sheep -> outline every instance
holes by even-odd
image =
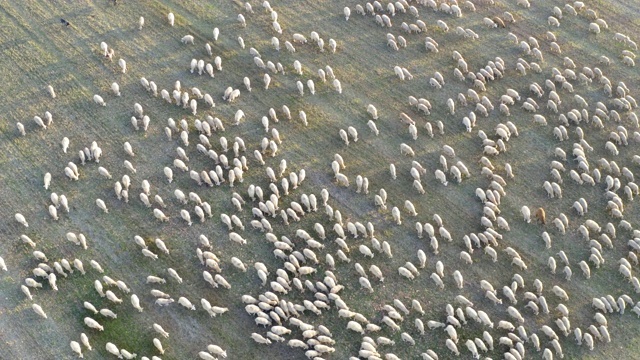
[[[408,145],[404,143],[403,142],[400,146],[400,151],[402,155],[407,155],[413,157],[415,157],[415,153],[413,149]]]
[[[243,245],[247,243],[247,241],[238,234],[234,232],[230,232],[229,235],[229,240],[240,244]]]
[[[70,346],[73,352],[77,354],[79,358],[83,358],[82,350],[81,347],[79,343],[75,341],[71,341],[70,344]]]
[[[446,344],[447,348],[457,356],[461,355],[457,348],[456,344],[453,340],[449,339],[446,339],[445,346]]]
[[[18,122],[17,121],[16,126],[19,132],[22,136],[26,136],[26,133],[24,125],[20,122]]]
[[[359,280],[359,282],[362,288],[369,290],[370,293],[374,292],[373,288],[371,286],[370,282],[364,277],[360,277]]]
[[[535,213],[534,216],[535,219],[540,220],[540,221],[542,224],[546,224],[546,216],[545,212],[543,208],[538,208]],[[523,217],[524,215],[524,207],[523,209]]]
[[[537,114],[535,115],[534,116],[534,122],[541,125],[547,125],[547,123],[545,117],[541,115]]]
[[[14,216],[15,220],[19,223],[28,228],[29,226],[28,222],[27,222],[25,217],[21,214],[20,213],[16,213]]]
[[[271,345],[271,340],[265,338],[261,335],[257,333],[251,333],[251,339],[259,344]]]
[[[106,106],[106,104],[102,97],[100,95],[96,94],[93,97],[93,101],[97,104],[102,106]]]
[[[246,21],[243,15],[242,14],[238,14],[237,16],[237,20],[241,25],[243,28],[246,27]]]
[[[108,209],[107,209],[106,205],[102,199],[96,199],[96,201],[95,201],[97,206],[106,213],[108,213]]]
[[[122,58],[118,60],[118,64],[120,67],[123,74],[126,73],[127,69],[126,61]]]
[[[491,19],[486,17],[482,19],[484,20],[483,21],[484,25],[488,27],[489,28],[496,28],[498,25]]]
[[[445,22],[441,20],[437,20],[436,24],[440,30],[444,31],[442,32],[447,32],[449,31],[449,27],[448,26]]]
[[[47,314],[46,314],[40,305],[34,303],[33,305],[32,303],[32,308],[36,314],[46,319],[48,318]]]
[[[530,223],[531,221],[531,214],[529,209],[526,205],[521,208],[521,212],[523,216],[525,222]]]
[[[194,44],[194,36],[192,35],[186,35],[181,38],[181,42],[184,44]]]
[[[52,85],[48,85],[47,87],[47,91],[51,97],[51,98],[55,99],[56,98],[56,94]]]
[[[413,346],[414,344],[415,346],[415,341],[408,333],[404,332],[401,335],[401,339],[405,342],[406,342]],[[385,357],[389,359],[388,353]]]
[[[442,150],[443,153],[448,156],[453,158],[454,156],[455,158],[455,153],[454,149],[451,146],[447,145],[443,145]]]
[[[354,321],[349,321],[347,325],[347,330],[350,330],[359,333],[364,334],[364,330],[360,324]]]
[[[103,331],[104,329],[105,328],[98,323],[98,322],[93,319],[89,317],[85,317],[83,321],[84,321],[85,325],[91,328],[96,329],[100,331]]]
[[[412,216],[417,216],[417,213],[414,206],[409,200],[405,200],[404,206],[405,210],[409,212]]]
[[[101,42],[100,44],[100,48],[102,52],[103,50],[103,56],[107,57],[108,55],[108,44],[105,42]],[[51,97],[55,98],[54,96]]]
[[[605,150],[607,150],[612,155],[616,156],[620,153],[619,152],[615,144],[610,141],[607,141],[605,144]]]
[[[151,81],[150,84],[150,90],[155,98],[156,97],[158,96],[157,86],[155,82]]]
[[[119,85],[115,82],[114,81],[111,85],[111,89],[115,96],[116,96],[120,97],[121,95]]]
[[[625,55],[622,60],[622,63],[631,67],[633,67],[635,66],[635,62],[633,58]]]

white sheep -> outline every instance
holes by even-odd
[[[444,145],[442,149],[442,152],[446,155],[453,158],[454,156],[455,158],[455,152],[453,148],[452,147],[448,145]]]
[[[340,94],[342,94],[342,90],[341,83],[338,79],[334,79],[332,83],[334,90]]]
[[[413,157],[415,157],[415,153],[413,149],[408,145],[404,143],[403,142],[400,146],[400,150],[401,154],[406,155]]]
[[[633,67],[635,66],[635,62],[633,58],[629,56],[625,55],[622,60],[622,63],[631,67]]]
[[[615,144],[610,141],[607,141],[605,144],[605,150],[607,150],[612,155],[616,156],[620,153],[619,152]]]
[[[19,132],[22,136],[26,136],[26,133],[24,125],[20,122],[16,122],[16,126]]]
[[[155,98],[156,97],[158,96],[158,90],[157,86],[155,82],[151,81],[150,84],[150,90]]]
[[[106,106],[106,104],[102,97],[99,95],[95,94],[93,97],[93,101],[97,104],[102,106]]]
[[[86,325],[91,328],[96,329],[100,331],[104,331],[104,327],[99,324],[98,322],[91,318],[87,317],[85,317],[83,321],[84,321],[85,325]]]
[[[56,94],[53,87],[50,85],[48,85],[47,88],[47,90],[50,96],[55,99],[56,98]]]
[[[521,211],[523,217],[525,222],[530,223],[531,221],[531,214],[530,209],[526,206],[522,206]]]
[[[265,72],[263,79],[265,86],[265,90],[267,90],[271,81],[271,78],[268,73],[267,75]]]
[[[238,14],[237,16],[237,20],[241,25],[242,27],[246,27],[246,21],[243,15],[242,14]]]
[[[22,214],[18,213],[16,213],[14,217],[16,221],[26,227],[29,227],[29,225],[26,220],[24,216]]]
[[[311,94],[314,95],[315,95],[315,85],[313,81],[314,80],[309,79],[308,81],[307,79],[307,87],[308,87]]]
[[[344,7],[343,11],[344,17],[345,15],[345,20],[348,21],[351,14],[351,9],[348,7]]]
[[[181,42],[184,44],[194,44],[194,36],[192,35],[186,35],[181,38]]]
[[[447,186],[448,184],[445,173],[442,170],[438,169],[435,172],[435,176],[437,180],[441,182],[444,186]]]
[[[123,74],[126,73],[127,69],[126,61],[122,58],[118,60],[118,64],[120,67]]]

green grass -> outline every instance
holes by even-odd
[[[393,258],[378,253],[373,259],[364,258],[356,249],[371,240],[349,238],[351,264],[338,261],[332,223],[321,208],[286,227],[279,218],[269,219],[277,236],[289,236],[300,252],[306,244],[294,236],[299,227],[313,234],[313,223],[321,223],[327,231],[326,249],[316,252],[321,261],[312,282],[323,280],[325,254],[332,253],[338,264],[333,272],[344,287],[340,295],[350,308],[378,324],[384,315],[382,307],[397,298],[409,306],[412,298],[419,299],[426,313],[421,320],[445,320],[444,306],[462,293],[495,321],[507,319],[506,304],[494,307],[480,291],[479,280],[488,279],[498,291],[520,272],[530,292],[535,278],[541,279],[552,314],[534,317],[521,300],[516,306],[525,317],[529,335],[545,324],[555,327],[557,299],[549,290],[556,284],[568,291],[571,326],[586,329],[593,321],[592,296],[633,294],[633,288],[617,273],[617,260],[627,254],[629,233],[619,228],[613,249],[604,249],[605,265],[585,281],[577,263],[588,258],[589,248],[576,231],[588,216],[601,224],[618,222],[606,215],[604,185],[580,186],[564,175],[563,199],[548,199],[542,187],[556,146],[569,153],[577,138],[571,125],[569,141],[559,143],[552,134],[556,116],[544,109],[546,98],[536,99],[550,126],[534,125],[532,115],[513,105],[509,119],[493,111],[488,118],[479,117],[474,133],[466,133],[460,119],[473,109],[456,104],[456,115],[449,115],[444,102],[470,86],[454,79],[451,52],[458,49],[472,69],[479,69],[499,55],[508,64],[505,78],[490,83],[485,94],[495,104],[508,87],[527,97],[530,83],[544,84],[554,66],[562,70],[562,57],[570,56],[580,68],[599,66],[613,84],[624,80],[635,97],[639,76],[637,70],[622,65],[618,55],[625,47],[611,40],[614,32],[640,33],[637,3],[589,2],[610,27],[597,36],[587,32],[589,19],[565,15],[559,28],[550,29],[545,20],[557,2],[534,2],[529,10],[502,1],[493,6],[475,5],[479,11],[455,18],[416,5],[429,29],[427,34],[402,34],[399,24],[416,22],[408,13],[395,15],[392,29],[379,28],[371,16],[357,15],[354,2],[288,1],[272,4],[283,30],[280,53],[271,48],[271,19],[258,2],[252,3],[255,13],[246,15],[242,2],[124,2],[115,7],[102,1],[78,3],[16,2],[3,6],[0,15],[0,75],[4,80],[0,122],[0,230],[0,253],[10,270],[0,275],[0,327],[3,331],[0,358],[31,359],[73,359],[68,343],[86,332],[95,350],[85,358],[106,358],[106,341],[142,356],[159,355],[152,344],[155,321],[172,335],[162,340],[166,359],[194,358],[212,342],[227,350],[231,359],[265,358],[299,359],[304,353],[283,344],[257,345],[249,337],[251,332],[266,333],[266,329],[256,327],[239,300],[244,293],[256,297],[264,290],[251,264],[264,261],[272,275],[281,264],[263,234],[250,228],[252,206],[245,189],[255,183],[269,195],[267,176],[252,154],[266,135],[259,121],[273,107],[281,120],[272,124],[283,138],[277,157],[263,157],[274,170],[284,157],[291,172],[305,168],[308,179],[279,202],[282,209],[305,193],[319,196],[322,188],[330,190],[329,205],[342,213],[344,221],[373,222],[378,240],[390,242]],[[482,144],[475,130],[493,135],[496,124],[509,120],[517,124],[520,134],[507,143],[508,151],[491,160],[502,177],[506,161],[511,164],[517,177],[508,180],[500,209],[512,228],[500,242],[497,264],[477,249],[470,267],[459,263],[463,234],[478,232],[482,206],[474,194],[477,187],[486,188],[490,181],[479,175]],[[197,135],[192,122],[209,114],[221,118],[227,130],[209,139],[219,153],[219,136],[244,138],[249,167],[242,185],[200,188],[186,174],[174,169],[174,182],[168,185],[161,169],[172,164],[178,145],[188,150],[190,169],[211,170],[215,165],[196,151]],[[30,249],[19,240],[22,233],[31,237],[51,261],[80,258],[88,272],[58,279],[58,293],[48,287],[32,291],[35,301],[48,313],[48,321],[37,317],[18,287],[37,264]],[[625,315],[608,315],[612,344],[597,343],[594,352],[576,346],[572,336],[561,341],[567,359],[632,358],[637,352],[637,320],[628,308]],[[206,110],[199,102],[198,116],[147,94],[139,83],[140,76],[156,82],[159,89],[171,89],[177,79],[185,90],[194,86],[212,95],[218,107]],[[399,333],[392,333],[385,325],[379,334],[396,340],[396,346],[379,348],[403,358],[415,358],[429,347],[448,359],[443,331],[429,331],[423,337],[413,328],[414,312],[399,325],[416,339],[416,347],[403,346]],[[326,358],[343,359],[357,354],[360,340],[333,308],[320,315],[303,314],[302,321],[331,329],[337,351]],[[96,295],[92,282],[102,276],[88,266],[91,259],[97,260],[111,278],[125,281],[140,298],[144,313],[132,309],[127,295],[113,289],[125,301],[118,306]],[[208,237],[232,289],[213,289],[203,281],[196,250],[200,233]],[[443,144],[452,145],[458,157],[472,172],[471,178],[443,187],[433,177]],[[514,69],[518,57],[533,61],[505,39],[511,31],[521,40],[536,36],[544,53],[543,74],[518,75]],[[172,193],[176,189],[196,192],[213,207],[214,217],[188,227],[180,218],[179,209],[193,210],[193,204],[177,204]],[[453,243],[440,242],[440,253],[434,256],[427,240],[416,237],[414,221],[429,222],[437,212],[454,238]],[[523,223],[520,206],[545,207],[549,221],[564,212],[571,224],[564,237],[551,226]],[[100,163],[80,166],[80,182],[70,182],[64,175],[64,167],[95,140],[104,151]],[[165,201],[170,222],[160,224],[138,198],[144,178]],[[387,189],[389,209],[411,199],[418,212],[416,219],[403,212],[403,225],[396,226],[389,211],[375,209],[373,197],[381,187]],[[595,152],[586,154],[592,169],[601,157],[613,158],[603,150],[607,135],[620,124],[606,123],[604,131],[581,124]],[[188,73],[192,57],[213,63],[204,50],[205,41],[212,44],[214,56],[221,56],[223,69],[212,78]],[[272,75],[270,90],[264,91],[262,77],[247,49],[256,47],[264,60],[285,65],[286,75]],[[219,213],[236,214],[245,222],[246,247],[230,242]],[[357,262],[366,268],[376,263],[385,275],[384,284],[372,279],[374,294],[361,289],[353,266]],[[127,158],[135,166],[128,204],[116,200],[112,183],[126,173],[121,162]],[[168,117],[190,121],[190,146],[185,148],[176,135],[168,142],[163,131]],[[324,54],[313,45],[297,45],[293,55],[283,47],[295,32],[307,35],[315,29],[326,42]],[[161,308],[153,304],[152,287],[189,300],[199,309],[192,312],[176,304]],[[427,252],[427,266],[413,282],[400,277],[396,269],[408,261],[417,263],[416,250]],[[547,259],[562,250],[568,254],[573,272],[572,282],[546,268]],[[72,210],[54,223],[47,213],[50,192],[67,195]],[[342,154],[352,187],[339,189],[334,182],[330,166],[334,153]],[[597,101],[613,106],[596,81],[588,87],[573,81],[575,90],[593,107]],[[518,21],[507,29],[486,29],[481,18],[499,15],[510,10]],[[136,101],[152,119],[148,133],[134,131],[129,123]],[[344,88],[341,96],[317,78],[317,69],[330,65]],[[416,194],[409,173],[412,159],[428,169],[422,180],[427,195]],[[613,160],[637,173],[638,166],[630,162],[637,146],[632,140]],[[371,103],[378,107],[380,136],[374,137],[367,127],[366,105]],[[407,104],[408,95],[430,99],[433,113],[425,117]],[[458,330],[462,354],[466,339],[480,337],[485,329],[472,322]],[[509,245],[519,251],[529,269],[517,272],[502,249]],[[438,291],[429,277],[437,261],[445,263],[445,290]],[[119,314],[114,320],[92,315],[81,305],[85,300]],[[419,135],[415,142],[397,116],[403,111],[417,121]],[[141,235],[159,258],[156,262],[144,257],[133,241],[134,235]],[[395,52],[385,45],[387,32],[407,38],[408,47]],[[230,311],[212,319],[200,307],[201,297]],[[294,82],[314,79],[317,95],[300,97]],[[65,240],[66,232],[85,233],[90,247],[86,251]],[[360,140],[345,146],[337,132],[349,126],[357,128]],[[39,130],[31,118],[51,111],[55,123],[47,130]],[[561,57],[550,53],[544,34],[553,30],[563,51]],[[580,219],[570,207],[580,196],[589,201],[589,214]],[[458,38],[453,30],[457,26],[472,28],[481,38],[474,42]],[[237,102],[228,105],[220,98],[228,85],[242,90]],[[401,83],[393,74],[394,65],[407,67],[416,78]],[[638,227],[638,207],[625,200],[625,219]],[[439,92],[427,84],[435,70],[444,74],[446,85]],[[98,48],[103,40],[117,51],[113,63],[103,58]],[[369,195],[355,193],[355,176],[369,178]],[[297,303],[314,298],[312,293],[293,291],[282,298]],[[229,199],[234,190],[248,201],[241,212],[236,212]],[[430,36],[440,43],[440,53],[425,53],[424,36]],[[103,333],[87,328],[81,320],[90,315],[106,327]],[[571,94],[560,91],[562,113],[576,106]],[[465,278],[465,288],[457,290],[450,274],[458,268]],[[230,265],[231,256],[242,259],[250,269],[244,274]],[[399,156],[400,143],[412,145],[416,159]],[[248,115],[240,126],[231,126],[233,115],[240,108]],[[167,284],[146,285],[147,274],[168,278]],[[161,254],[152,241],[163,238],[172,254]],[[552,235],[553,247],[545,250],[540,234],[546,230]],[[42,176],[48,171],[54,176],[49,192],[42,188]],[[16,212],[24,214],[31,226],[27,229],[13,220]],[[437,19],[445,20],[452,30],[444,34],[434,26]],[[178,285],[165,271],[173,267],[185,281]],[[194,34],[196,45],[184,46],[179,39],[186,34]],[[129,159],[121,144],[130,141],[137,156]],[[296,116],[301,109],[308,113],[309,127],[304,127]],[[94,205],[97,198],[105,200],[110,214],[104,214]],[[68,154],[62,153],[60,142],[65,135],[72,142]],[[92,94],[100,94],[107,103],[106,109],[93,103]],[[115,98],[109,88],[116,80],[124,96]],[[177,16],[174,28],[168,26],[165,15],[171,10]],[[96,167],[105,166],[115,179],[103,179]],[[282,104],[290,107],[294,121],[283,119]],[[329,37],[339,42],[336,55],[328,51]],[[422,127],[428,120],[436,131],[431,139]],[[398,180],[389,179],[389,163],[396,164]],[[597,64],[599,55],[611,57],[611,67]],[[298,77],[291,66],[298,59],[305,73]],[[122,75],[116,61],[125,58],[129,71]],[[14,125],[20,120],[28,133],[21,138]],[[242,28],[236,20],[237,13],[244,13],[248,27]],[[344,22],[342,7],[352,7],[351,20]],[[253,91],[246,92],[241,79],[250,77]],[[53,101],[45,90],[51,83],[58,96]],[[220,28],[220,41],[213,43],[212,28]],[[445,123],[445,135],[437,134],[438,119]],[[59,25],[60,16],[74,24],[69,29]],[[145,16],[145,29],[138,31],[138,16]],[[504,346],[487,355],[500,359]],[[492,330],[495,342],[507,332]],[[247,48],[241,50],[236,37],[242,36]],[[626,120],[622,123],[631,133],[637,130]],[[571,159],[564,166],[575,168]]]

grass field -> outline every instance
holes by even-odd
[[[0,77],[4,79],[0,109],[0,254],[9,270],[0,274],[0,359],[74,359],[68,343],[86,332],[95,350],[83,352],[88,360],[113,357],[104,350],[107,341],[142,356],[158,355],[165,359],[193,359],[211,343],[226,349],[230,359],[301,359],[305,352],[282,344],[258,345],[249,337],[253,331],[264,335],[268,329],[257,327],[239,299],[244,293],[255,297],[271,288],[262,286],[252,264],[265,262],[274,282],[276,269],[283,266],[261,232],[250,227],[252,204],[246,192],[250,183],[270,194],[268,177],[252,154],[266,134],[259,120],[274,107],[281,121],[273,123],[283,141],[276,156],[264,155],[266,165],[277,169],[281,159],[287,159],[288,171],[306,170],[306,181],[279,201],[282,210],[304,193],[319,196],[323,187],[331,193],[329,204],[348,221],[375,224],[375,237],[392,245],[393,259],[377,252],[372,260],[357,252],[361,243],[371,247],[370,239],[348,237],[350,264],[338,261],[333,223],[321,208],[286,227],[279,218],[269,219],[277,236],[288,236],[301,253],[306,244],[294,234],[301,228],[314,235],[313,225],[320,222],[327,231],[326,247],[318,252],[317,273],[304,278],[321,282],[327,269],[325,254],[333,254],[338,266],[333,272],[344,287],[340,295],[347,305],[384,329],[366,336],[386,336],[396,341],[396,346],[377,349],[408,360],[431,348],[443,359],[455,357],[445,346],[446,333],[439,329],[420,335],[413,325],[414,319],[446,321],[445,305],[463,294],[495,321],[508,320],[502,286],[510,286],[513,273],[521,273],[527,286],[516,293],[527,334],[538,333],[543,347],[551,347],[539,327],[546,324],[556,329],[558,299],[550,290],[556,284],[568,291],[571,327],[584,330],[593,323],[592,297],[629,295],[637,302],[633,286],[618,273],[618,260],[628,255],[631,233],[618,227],[619,220],[608,215],[604,182],[593,186],[576,184],[568,175],[570,168],[579,171],[571,155],[565,163],[563,198],[549,199],[541,184],[552,179],[548,172],[556,146],[571,154],[577,125],[568,126],[570,140],[559,143],[552,134],[558,116],[546,109],[547,95],[537,100],[549,126],[540,126],[516,103],[509,118],[498,112],[499,97],[510,87],[529,97],[529,84],[551,78],[553,66],[563,70],[563,56],[570,56],[578,67],[599,67],[614,85],[623,80],[635,98],[640,81],[638,69],[621,64],[622,43],[613,41],[613,33],[640,34],[640,2],[590,1],[586,4],[610,25],[597,36],[588,32],[590,20],[565,14],[558,29],[546,25],[554,6],[564,7],[564,1],[533,1],[530,9],[516,6],[515,1],[497,1],[495,5],[476,4],[477,10],[459,18],[415,4],[428,28],[427,34],[405,34],[399,24],[418,20],[408,13],[394,15],[392,29],[378,26],[371,15],[356,15],[354,1],[284,1],[271,3],[285,32],[280,36],[273,31],[269,14],[255,1],[250,15],[240,1],[158,1],[91,1],[5,2],[0,8]],[[512,229],[502,234],[496,263],[476,248],[471,266],[458,260],[465,234],[481,232],[482,203],[475,197],[475,188],[488,188],[490,181],[481,175],[482,140],[476,134],[481,129],[493,139],[497,123],[515,122],[521,134],[507,142],[507,151],[492,159],[496,172],[505,178],[504,163],[511,163],[516,177],[508,180],[499,210]],[[220,154],[219,136],[244,138],[249,169],[242,184],[201,187],[176,168],[172,184],[167,183],[162,168],[172,165],[178,145],[187,150],[189,169],[212,170],[216,164],[195,149],[199,137],[193,123],[208,114],[221,118],[227,130],[210,136],[212,147]],[[456,115],[450,115],[444,102],[473,85],[454,79],[453,50],[461,52],[471,69],[477,71],[499,55],[507,64],[504,78],[488,83],[485,94],[497,108],[486,118],[480,116],[473,133],[466,133],[461,119],[474,107],[456,104]],[[628,310],[623,314],[607,314],[611,343],[597,341],[594,351],[576,345],[572,335],[560,338],[566,359],[634,359],[639,351],[638,318]],[[604,121],[604,130],[582,122],[585,138],[594,149],[586,155],[592,170],[603,156],[639,174],[631,158],[638,153],[627,111],[619,110],[623,123]],[[58,276],[59,291],[32,288],[33,302],[25,298],[19,287],[39,263],[30,253],[39,249],[52,261],[82,259],[87,275]],[[591,251],[576,229],[588,219],[617,225],[613,249],[604,248],[605,263],[598,270],[591,264],[591,279],[585,279],[577,263],[588,260]],[[333,303],[320,317],[307,311],[300,319],[310,324],[327,326],[333,333],[335,352],[325,358],[342,359],[357,355],[362,337],[346,328]],[[197,115],[152,96],[139,83],[142,76],[170,92],[177,79],[185,90],[195,86],[214,97],[217,107],[208,110],[200,100]],[[88,266],[91,259],[98,261],[112,279],[123,280],[140,299],[145,312],[133,310],[127,294],[111,289],[125,301],[118,306],[97,295],[92,283],[103,276]],[[208,237],[232,289],[212,289],[202,278],[203,267],[195,256],[200,233]],[[472,176],[444,187],[433,176],[444,144],[454,147],[457,159],[468,166]],[[536,61],[506,39],[509,31],[526,41],[530,35],[538,39],[545,58],[541,74],[520,75],[515,69],[517,58]],[[381,324],[384,304],[418,299],[427,313],[406,315],[398,333]],[[455,241],[440,240],[440,254],[434,255],[427,238],[417,238],[414,222],[432,222],[433,214],[439,214]],[[485,355],[498,360],[508,348],[496,343],[507,331],[483,327],[472,321],[458,330],[461,358],[472,358],[463,343],[490,330],[497,348]],[[311,30],[338,43],[337,53],[319,52],[315,44],[297,45],[295,54],[285,51],[284,42],[299,32],[308,37]],[[144,179],[167,204],[168,223],[160,223],[138,198]],[[193,211],[194,204],[182,205],[173,196],[174,189],[197,193],[213,207],[213,217],[200,224]],[[540,279],[552,313],[535,316],[524,305],[523,291],[533,291],[533,280]],[[204,48],[208,41],[223,65],[214,78],[189,73],[191,58],[213,63]],[[615,109],[596,79],[588,86],[572,80],[576,92],[588,101],[591,115],[598,100]],[[221,213],[238,215],[245,224],[246,247],[229,241],[227,228],[219,221]],[[360,288],[354,264],[378,265],[386,278],[382,284],[370,276],[374,293]],[[254,65],[251,46],[258,50],[265,62],[283,63],[287,74],[274,74],[268,91],[263,86],[264,71]],[[629,129],[629,146],[617,146],[621,153],[614,157],[603,149],[609,135],[619,124]],[[198,311],[190,311],[175,303],[163,308],[153,304],[152,287],[193,302]],[[168,118],[188,120],[190,146],[185,147],[175,132],[170,142],[163,132]],[[427,252],[427,265],[412,282],[398,275],[397,268],[409,260],[417,265],[417,249]],[[350,187],[337,187],[330,165],[336,152],[344,157]],[[48,214],[51,191],[69,198],[70,213],[59,210],[60,220],[54,222]],[[151,120],[148,132],[135,131],[130,124],[134,103],[140,103]],[[546,208],[548,225],[522,222],[521,206]],[[79,164],[77,152],[96,141],[104,153],[99,163]],[[421,196],[412,188],[411,161],[417,160],[428,170],[421,180],[427,194]],[[132,178],[128,204],[117,200],[112,185],[126,173]],[[517,19],[505,29],[488,29],[481,20],[501,15],[506,10]],[[416,206],[417,218],[402,211],[403,225],[396,225],[389,210],[409,199]],[[624,219],[640,227],[640,210],[620,189],[619,196],[625,200]],[[492,282],[505,304],[494,306],[479,289],[481,278]],[[315,73],[329,64],[344,88],[341,95]],[[154,347],[152,323],[161,324],[171,337],[161,340],[166,352],[162,357]],[[434,107],[427,117],[408,104],[408,96],[428,98]],[[439,260],[445,265],[445,289],[439,291],[429,277]],[[520,272],[502,250],[509,246],[520,252],[529,269]],[[84,310],[83,301],[115,311],[119,318],[111,320]],[[140,235],[160,257],[156,262],[143,256],[132,237]],[[215,306],[229,307],[229,312],[211,319],[199,304],[202,297]],[[368,129],[367,104],[375,104],[379,114],[377,138]],[[386,46],[386,32],[406,37],[408,45],[397,52]],[[345,146],[337,132],[350,126],[357,128],[360,139]],[[409,114],[418,124],[417,141],[399,120],[400,111]],[[566,282],[557,253],[562,249],[568,255],[574,278]],[[87,251],[66,240],[66,232],[84,233],[89,241]],[[571,224],[563,237],[549,221],[564,212]],[[578,106],[571,93],[559,90],[562,114]],[[280,297],[295,303],[314,299],[312,293],[294,290]],[[295,83],[314,79],[317,94],[299,96]],[[589,213],[580,218],[570,206],[581,196],[589,202]],[[388,192],[387,211],[377,210],[373,197],[382,187]],[[462,39],[454,33],[455,26],[473,29],[481,37],[476,41]],[[63,173],[70,160],[79,165],[80,181],[72,182]],[[31,118],[51,111],[54,123],[44,131]],[[563,52],[559,55],[551,54],[545,32],[553,31]],[[221,97],[228,86],[242,90],[239,99],[229,105]],[[434,90],[427,81],[438,70],[447,81],[442,90]],[[368,177],[370,194],[355,193],[356,175]],[[415,79],[402,82],[392,72],[395,65],[406,67]],[[98,44],[103,41],[116,50],[113,63],[103,57]],[[87,328],[82,320],[89,315],[105,326],[103,333]],[[425,35],[440,43],[439,54],[424,51]],[[230,201],[233,190],[248,201],[238,213]],[[167,278],[167,284],[153,286],[144,282],[148,274]],[[450,273],[457,269],[464,275],[464,289],[457,289]],[[155,237],[165,240],[171,255],[164,255],[152,244]],[[408,143],[416,152],[415,159],[400,155],[400,143]],[[246,274],[230,265],[233,255],[248,264]],[[190,227],[179,217],[181,208],[189,210],[195,223]],[[554,276],[546,266],[548,257],[555,256],[559,269]],[[49,317],[43,320],[30,308],[32,303],[40,304]],[[552,236],[553,246],[546,250],[540,234],[545,230]],[[174,268],[184,280],[181,285],[169,277],[165,269]],[[238,108],[247,115],[238,127],[231,124]],[[416,346],[408,346],[399,338],[402,331],[414,337]],[[435,27],[437,19],[445,20],[452,30],[446,34]],[[54,176],[49,190],[43,189],[43,175],[48,171]],[[98,165],[107,168],[115,178],[108,180],[98,174]],[[28,219],[28,229],[13,220],[18,211]],[[183,45],[179,40],[188,33],[195,37],[195,45]],[[136,154],[132,159],[123,150],[123,142],[130,142]],[[283,119],[282,104],[290,108],[295,121]],[[38,244],[34,250],[20,240],[23,233]],[[296,118],[303,109],[310,120],[306,128]],[[541,358],[530,343],[525,344],[528,357]],[[282,49],[275,52],[269,39],[278,35]],[[138,171],[132,175],[121,164],[129,159]],[[121,98],[110,93],[111,82],[120,84]],[[70,139],[69,153],[63,153],[60,143],[64,136]],[[423,128],[430,121],[437,134],[431,139]],[[390,180],[389,163],[395,163],[399,178]],[[601,54],[612,58],[611,66],[597,64]],[[108,104],[104,108],[91,101],[99,93]],[[110,211],[106,215],[94,203],[102,198]],[[294,73],[293,61],[302,62],[304,75]],[[293,329],[287,339],[303,337],[293,325],[283,324]],[[129,70],[124,75],[116,63],[123,57]],[[235,19],[240,12],[248,21],[245,29]],[[52,100],[45,87],[53,85],[58,96]],[[24,138],[15,128],[18,121],[27,128]],[[244,76],[251,78],[252,93],[243,86]],[[342,14],[345,5],[353,10],[348,22]],[[213,42],[212,28],[220,28],[220,40]],[[444,122],[445,135],[437,133],[437,120]],[[169,11],[175,14],[175,27],[166,22]],[[145,28],[138,30],[138,17],[145,16]],[[239,48],[237,36],[243,37],[247,49]],[[60,25],[60,17],[72,22],[70,27]]]

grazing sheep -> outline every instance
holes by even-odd
[[[51,98],[55,99],[56,98],[56,94],[53,87],[50,85],[48,85],[47,88],[47,90],[49,94],[51,97]]]
[[[400,151],[402,155],[407,155],[413,157],[415,157],[415,153],[414,151],[409,145],[402,143],[400,146]]]
[[[628,66],[633,67],[635,66],[635,62],[633,58],[625,55],[622,60],[622,63]]]
[[[546,224],[546,216],[545,211],[543,208],[539,208],[535,211],[534,218],[535,218],[541,222],[542,224]]]
[[[85,325],[86,325],[91,328],[96,329],[100,331],[103,331],[104,329],[105,328],[98,323],[98,322],[91,318],[87,317],[85,317],[84,320]]]
[[[194,36],[192,35],[186,35],[181,38],[181,42],[184,44],[194,44]]]
[[[528,207],[527,206],[523,206],[521,209],[521,212],[524,218],[524,221],[528,223],[532,222],[531,221],[531,213]]]
[[[120,60],[119,58],[118,64],[120,67],[123,74],[126,73],[127,69],[126,61],[125,60],[121,58]]]
[[[111,89],[115,96],[121,96],[119,85],[115,82],[111,84]]]
[[[102,97],[99,95],[95,94],[93,97],[93,101],[97,104],[102,106],[106,106],[106,104]]]
[[[24,216],[22,214],[18,213],[16,213],[14,217],[16,221],[26,227],[29,227],[29,225],[26,220]]]
[[[435,172],[435,176],[437,180],[441,182],[444,186],[447,186],[448,184],[445,173],[442,170],[438,169]]]

